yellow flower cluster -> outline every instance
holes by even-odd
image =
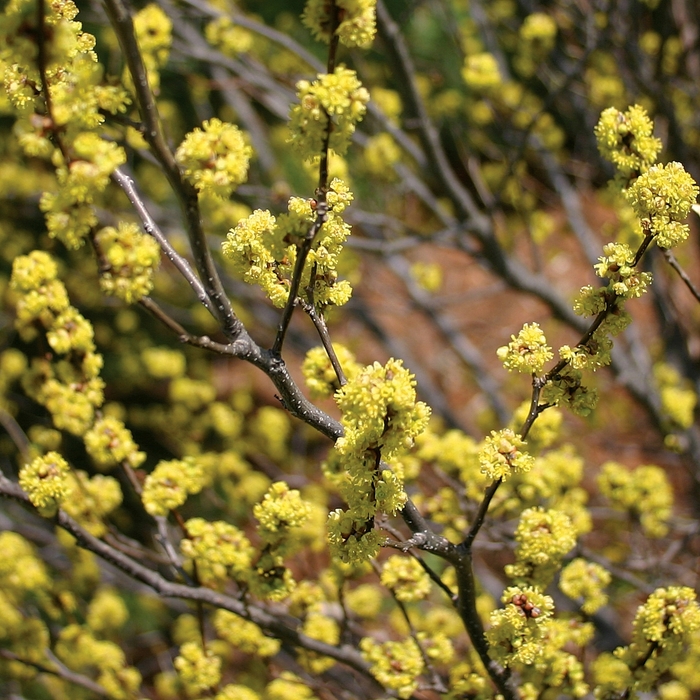
[[[103,519],[118,507],[121,503],[123,498],[121,488],[118,481],[111,477],[99,474],[90,478],[88,474],[81,470],[75,470],[68,474],[69,492],[61,507],[91,534],[97,537],[101,537],[106,533],[107,529]]]
[[[235,188],[246,180],[249,162],[252,152],[245,136],[235,125],[223,122],[216,117],[204,122],[202,129],[196,128],[188,134],[176,151],[175,158],[177,162],[183,169],[184,177],[200,192],[222,198],[228,198]]]
[[[380,450],[382,459],[388,460],[411,447],[415,437],[425,429],[431,411],[426,404],[416,401],[415,378],[403,365],[401,360],[390,359],[384,366],[377,362],[366,367],[336,393],[336,402],[343,415],[342,421],[345,432],[336,442],[335,449],[343,456],[362,455],[370,450]]]
[[[44,517],[52,517],[71,491],[69,479],[70,469],[65,459],[59,454],[55,452],[50,452],[43,456],[35,458],[30,464],[21,467],[19,475],[19,484],[29,497],[30,501]]]
[[[245,28],[235,24],[231,18],[225,16],[221,16],[208,23],[205,29],[205,36],[208,42],[227,55],[232,56],[247,52],[252,48],[257,37]]]
[[[47,253],[33,250],[29,255],[16,257],[9,286],[18,294],[16,327],[25,341],[34,340],[42,326],[46,334],[46,340],[59,357],[50,356],[33,360],[30,370],[23,376],[23,387],[29,395],[48,409],[57,428],[67,430],[76,435],[82,435],[93,423],[95,409],[103,403],[103,382],[99,375],[103,358],[95,352],[92,326],[69,302],[65,288],[57,277],[57,265]]]
[[[398,460],[413,444],[413,439],[425,429],[429,416],[429,407],[416,400],[413,377],[399,360],[390,359],[384,367],[378,363],[366,367],[336,392],[335,400],[342,413],[344,435],[336,441],[335,450],[340,467],[346,473],[339,479],[339,488],[349,507],[346,511],[338,509],[329,515],[329,538],[333,549],[343,561],[362,561],[376,554],[380,540],[379,534],[373,530],[373,519],[377,512],[394,513],[406,503],[402,479],[398,470],[392,471],[381,466],[382,461]]]
[[[188,457],[182,460],[160,461],[145,480],[141,497],[146,511],[153,516],[164,516],[184,503],[189,495],[193,495],[199,492],[206,484],[206,475],[200,462],[195,457]]]
[[[509,344],[498,349],[497,356],[508,370],[536,375],[542,372],[544,364],[553,358],[552,350],[547,344],[546,338],[538,323],[524,325],[517,337],[513,335]]]
[[[134,441],[131,433],[119,419],[108,416],[97,420],[94,424],[85,434],[83,438],[87,452],[98,467],[103,470],[108,470],[124,462],[128,463],[131,468],[138,468],[145,459],[146,455],[138,450],[138,446]]]
[[[10,602],[15,604],[20,603],[26,594],[41,595],[51,587],[51,581],[43,561],[38,557],[31,543],[19,534],[11,531],[0,532],[0,551],[4,552],[0,563],[0,590],[5,598]]]
[[[327,398],[333,395],[340,387],[340,383],[326,351],[322,346],[317,346],[308,351],[302,365],[302,371],[312,399]],[[334,343],[333,348],[340,364],[347,379],[353,379],[361,369],[361,365],[357,362],[353,353],[343,345]]]
[[[108,693],[116,698],[129,698],[136,694],[141,684],[141,675],[137,669],[127,665],[124,653],[118,645],[110,641],[97,639],[87,627],[73,623],[66,626],[60,631],[55,646],[55,654],[69,669],[82,673],[90,673],[93,669],[98,672],[97,681]]]
[[[508,587],[504,592],[501,599],[506,607],[492,612],[490,616],[491,626],[486,632],[492,658],[505,666],[510,666],[519,664],[530,665],[534,664],[542,657],[545,647],[543,641],[547,632],[547,623],[553,612],[554,606],[552,599],[541,593],[537,587]]]
[[[172,23],[162,8],[155,3],[150,3],[134,14],[133,20],[135,33],[148,76],[149,88],[157,95],[160,87],[160,69],[164,67],[168,61],[172,39]],[[123,79],[124,84],[131,86],[131,76],[125,68]]]
[[[570,519],[566,514],[553,509],[546,510],[542,508],[536,507],[525,510],[522,514],[515,535],[517,544],[515,552],[516,560],[515,564],[506,566],[505,570],[507,575],[521,585],[533,585],[544,591],[560,568],[563,557],[576,545],[576,531]]]
[[[330,13],[337,12],[337,19],[335,33],[338,37],[341,44],[350,47],[368,48],[372,42],[376,33],[376,0],[335,0],[331,3],[326,0],[307,0],[302,17],[303,22],[312,32],[314,37],[326,43],[330,43],[333,18]]]
[[[700,607],[697,602],[695,591],[687,587],[658,588],[637,611],[633,624],[633,636],[630,646],[616,649],[614,655],[627,666],[627,687],[636,694],[653,690],[662,676],[676,663],[684,659],[693,635],[700,630]]]
[[[357,122],[363,118],[370,95],[358,79],[354,71],[340,64],[332,74],[319,74],[316,81],[311,82],[304,80],[297,82],[297,96],[300,102],[291,109],[289,126],[291,133],[289,143],[306,159],[314,159],[322,153],[327,137],[329,147],[342,156],[347,150]]]
[[[598,393],[596,389],[585,386],[582,382],[582,374],[580,370],[574,368],[568,364],[546,384],[541,394],[541,400],[545,403],[555,405],[563,403],[567,405],[573,413],[583,416],[589,415],[597,405]],[[578,349],[572,350],[566,346],[562,346],[561,351],[563,355],[567,355],[571,352],[579,353]]]
[[[610,460],[603,465],[597,479],[598,487],[601,493],[608,498],[615,509],[628,512],[632,516],[639,519],[647,535],[651,537],[663,537],[668,531],[668,522],[671,515],[673,503],[673,491],[664,470],[657,466],[651,465],[642,466],[630,471],[622,465]]]
[[[259,521],[258,533],[264,542],[281,554],[285,547],[285,542],[289,537],[290,531],[300,527],[310,518],[311,507],[302,499],[298,490],[292,489],[283,481],[274,482],[261,502],[256,505],[253,510],[254,517]]]
[[[603,111],[594,131],[601,155],[615,165],[622,176],[629,178],[644,172],[655,163],[662,146],[661,141],[653,136],[653,123],[644,108],[635,104],[623,112],[611,107]]]
[[[309,637],[326,643],[336,647],[340,641],[340,628],[335,619],[316,611],[312,611],[306,617],[302,626],[302,632]],[[310,673],[317,675],[327,671],[336,663],[334,659],[314,652],[304,650],[300,653],[299,660],[302,666]]]
[[[0,26],[0,65],[9,99],[17,114],[15,129],[21,146],[27,155],[52,161],[57,170],[58,192],[44,194],[41,201],[49,232],[70,247],[79,247],[97,220],[91,204],[106,189],[112,170],[125,161],[125,154],[120,147],[101,138],[93,130],[104,122],[104,112],[115,114],[126,110],[128,96],[124,89],[103,80],[103,70],[93,49],[96,39],[83,31],[80,22],[74,21],[78,11],[72,0],[58,0],[47,5],[44,20],[45,27],[39,29],[36,2],[11,2],[5,9],[4,20]],[[41,34],[44,44],[46,86],[42,84],[42,76],[39,70],[37,37]],[[50,114],[46,113],[44,93],[50,91]],[[60,133],[60,147],[53,137]]]
[[[233,271],[249,284],[257,284],[264,290],[274,305],[280,308],[287,303],[298,247],[316,226],[317,218],[314,201],[293,196],[288,202],[288,211],[276,218],[268,211],[256,210],[230,231],[222,246],[223,255],[232,261]],[[325,222],[314,239],[301,276],[300,289],[308,301],[320,308],[330,305],[341,306],[349,300],[352,290],[347,280],[338,281],[337,268],[342,247],[350,232],[350,228],[340,216],[353,198],[343,180],[335,178],[331,182],[327,196],[328,210]]]
[[[393,555],[387,559],[383,566],[380,579],[382,584],[392,590],[397,599],[402,602],[413,602],[424,599],[430,592],[430,578],[416,558],[398,555]]]
[[[258,625],[226,610],[220,609],[214,613],[213,620],[214,627],[219,637],[243,652],[265,658],[271,657],[277,654],[281,646],[280,640],[265,636]]]
[[[660,392],[663,411],[667,416],[671,428],[688,429],[693,423],[695,410],[698,398],[690,383],[682,379],[679,372],[669,364],[663,363],[657,363],[654,367],[654,377]]]
[[[533,466],[534,458],[528,453],[521,450],[526,444],[519,435],[507,428],[499,431],[491,431],[490,436],[486,437],[478,455],[482,473],[492,480],[502,479],[507,480],[513,473],[523,473],[529,471]]]
[[[142,233],[137,225],[128,223],[120,222],[117,229],[110,227],[103,228],[95,235],[95,240],[104,257],[107,268],[100,276],[100,287],[105,294],[115,296],[128,303],[134,303],[153,289],[153,277],[160,261],[160,249],[158,243],[152,237]]]
[[[478,93],[487,93],[502,85],[502,78],[497,61],[493,55],[486,52],[469,55],[465,58],[465,62],[462,71],[462,77],[467,86],[474,91]]]
[[[641,222],[643,230],[651,234],[659,247],[669,249],[684,241],[689,236],[689,226],[682,222],[688,215],[695,204],[700,190],[692,177],[680,163],[672,162],[665,165],[661,164],[651,166],[632,183],[625,191],[625,197],[634,210]]]
[[[246,580],[250,575],[254,550],[247,537],[237,527],[222,521],[209,522],[201,518],[191,518],[185,524],[187,535],[180,543],[181,552],[186,559],[196,563],[198,576],[202,584],[215,587],[223,584],[231,577],[237,580]]]
[[[221,659],[209,650],[204,650],[199,642],[187,642],[181,646],[179,655],[175,659],[173,663],[179,678],[188,696],[192,698],[200,697],[204,693],[208,693],[218,685],[221,679]]]
[[[394,690],[399,698],[409,698],[418,686],[418,677],[424,672],[424,663],[422,654],[416,642],[410,638],[403,641],[391,641],[379,643],[370,638],[366,637],[360,641],[360,649],[363,656],[371,665],[371,673],[384,687]]]
[[[611,583],[611,574],[599,564],[587,561],[581,558],[576,558],[564,567],[561,573],[559,584],[561,591],[574,600],[582,600],[581,609],[586,615],[591,615],[607,603],[608,597],[603,589]]]

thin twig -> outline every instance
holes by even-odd
[[[106,700],[111,700],[114,696],[103,688],[103,687],[88,677],[73,671],[68,668],[55,657],[52,660],[56,667],[51,667],[37,662],[26,659],[7,649],[0,648],[0,658],[7,661],[11,661],[23,664],[40,672],[58,677],[63,680],[83,688]],[[46,653],[50,652],[47,648]]]
[[[27,436],[24,431],[11,414],[3,408],[0,408],[0,424],[8,434],[20,453],[23,462],[29,461],[29,452],[31,444]]]
[[[294,645],[336,659],[371,679],[369,665],[354,647],[346,645],[337,647],[307,636],[280,619],[273,613],[261,607],[205,587],[192,587],[168,581],[157,572],[146,567],[92,535],[64,511],[60,509],[55,518],[56,524],[71,533],[82,548],[89,550],[135,579],[149,586],[162,596],[195,601],[227,610],[254,622],[270,635]],[[0,474],[0,495],[14,499],[33,510],[27,495],[19,486]]]
[[[211,302],[217,319],[221,323],[223,332],[231,340],[238,338],[245,330],[242,323],[235,314],[227,297],[207,243],[202,226],[197,192],[193,186],[182,178],[179,168],[165,138],[156,102],[148,81],[148,74],[138,44],[131,16],[123,0],[104,0],[110,21],[117,36],[131,76],[138,106],[145,128],[143,135],[161,166],[182,208],[187,227],[188,238],[200,279]]]
[[[131,176],[122,168],[116,168],[111,177],[122,189],[131,203],[140,219],[146,233],[154,237],[170,261],[182,275],[195,292],[199,301],[215,316],[214,306],[202,283],[193,270],[187,260],[177,253],[151,215]]]
[[[700,292],[684,270],[670,249],[663,249],[663,253],[665,258],[671,267],[674,269],[696,300],[700,302]]]

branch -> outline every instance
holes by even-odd
[[[117,36],[131,75],[137,101],[144,125],[143,135],[161,166],[182,207],[191,248],[202,283],[224,332],[230,340],[236,340],[245,330],[243,324],[236,316],[226,295],[219,275],[208,247],[202,226],[196,189],[183,179],[178,166],[165,138],[155,99],[148,83],[148,76],[138,44],[131,16],[123,0],[104,0],[108,16]]]
[[[23,658],[10,650],[0,648],[0,658],[11,661],[20,663],[35,669],[41,673],[53,675],[58,677],[65,681],[81,687],[95,694],[99,697],[108,700],[113,700],[113,695],[108,692],[100,685],[88,677],[70,670],[55,657],[52,660],[55,665],[55,668]],[[47,648],[46,653],[51,653]]]
[[[700,302],[700,290],[697,289],[694,284],[675,257],[671,250],[667,249],[663,249],[663,253],[665,258],[671,267],[674,269],[696,300]]]
[[[138,581],[149,586],[162,596],[194,601],[227,610],[255,623],[270,635],[302,648],[333,658],[370,678],[369,665],[353,647],[348,645],[336,647],[307,636],[291,626],[296,620],[284,621],[265,609],[204,587],[190,587],[168,581],[158,573],[146,567],[92,535],[61,509],[55,517],[55,523],[74,536],[81,547],[92,552]],[[0,495],[11,498],[32,509],[28,496],[19,486],[0,474]]]
[[[116,168],[112,175],[113,181],[119,185],[126,195],[140,219],[146,233],[155,238],[170,261],[182,275],[195,292],[199,301],[216,317],[213,305],[203,285],[192,269],[188,261],[176,252],[151,215],[131,176],[127,174],[123,168]]]

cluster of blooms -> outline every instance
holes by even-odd
[[[517,665],[522,681],[520,689],[523,700],[535,700],[540,697],[543,689],[556,689],[556,692],[568,697],[582,698],[590,693],[590,689],[585,680],[584,664],[576,657],[581,655],[582,651],[578,649],[576,655],[567,651],[573,647],[583,648],[592,641],[594,633],[593,625],[588,623],[580,623],[575,620],[550,618],[546,623],[540,654],[534,664]],[[521,604],[526,613],[529,604]]]
[[[608,461],[602,467],[596,481],[601,494],[608,498],[614,508],[629,513],[633,518],[638,518],[646,534],[651,537],[663,537],[668,531],[668,522],[672,513],[673,499],[673,492],[664,470],[657,466],[651,465],[641,466],[631,471],[619,463]]]
[[[141,684],[141,675],[135,667],[127,665],[125,655],[121,648],[112,641],[96,639],[89,628],[74,623],[68,625],[61,630],[55,645],[56,656],[70,669],[82,673],[90,672],[93,668],[98,672],[97,681],[108,694],[116,698],[127,698],[136,696]]]
[[[519,75],[530,78],[535,72],[538,65],[551,51],[555,44],[557,32],[557,25],[555,19],[549,15],[541,12],[536,12],[526,17],[518,32],[518,50],[514,60],[514,66]]]
[[[107,267],[100,276],[100,287],[104,293],[121,299],[127,303],[134,303],[153,289],[153,277],[160,261],[160,249],[158,243],[152,237],[142,233],[136,224],[120,222],[117,229],[110,227],[103,228],[95,235],[95,241],[102,253]]]
[[[94,536],[101,537],[106,533],[107,527],[104,522],[104,518],[117,508],[121,504],[123,496],[119,483],[115,478],[99,474],[90,478],[88,474],[81,470],[73,470],[68,475],[68,493],[61,506],[64,511],[75,519],[84,528]]]
[[[22,467],[19,474],[19,484],[29,497],[31,502],[44,517],[52,517],[71,491],[68,478],[70,471],[69,465],[61,455],[52,451],[41,457],[37,457],[29,464]]]
[[[336,392],[335,399],[341,411],[344,435],[336,441],[335,450],[347,475],[339,488],[349,507],[347,511],[337,510],[329,515],[329,537],[332,549],[344,561],[362,561],[376,554],[381,537],[373,528],[373,519],[378,512],[395,513],[405,502],[404,484],[397,473],[381,466],[382,461],[390,463],[411,447],[413,439],[427,427],[430,410],[424,403],[416,401],[415,380],[400,360],[390,359],[384,367],[377,362],[365,368]]]
[[[360,649],[363,656],[371,665],[371,673],[383,687],[394,690],[399,698],[409,698],[418,687],[418,677],[424,672],[424,663],[422,653],[416,642],[411,638],[401,641],[391,641],[379,643],[370,638],[363,638],[360,642]]]
[[[684,382],[677,370],[669,364],[663,363],[657,363],[654,367],[654,377],[661,395],[662,408],[668,419],[670,428],[688,429],[693,423],[695,409],[699,398],[688,381]]]
[[[222,198],[228,198],[235,188],[246,180],[249,161],[253,150],[248,144],[245,136],[235,125],[213,118],[204,122],[202,129],[196,128],[188,134],[176,151],[175,158],[177,162],[183,169],[183,176],[200,192]]]
[[[693,178],[688,174],[680,163],[655,164],[662,143],[652,136],[653,124],[642,107],[635,105],[623,113],[613,108],[604,110],[595,129],[599,149],[602,155],[615,164],[624,182],[623,195],[641,222],[642,229],[647,235],[651,235],[661,248],[671,248],[687,238],[690,229],[683,221],[688,215],[697,198],[699,190]]]
[[[38,15],[35,2],[13,2],[5,9],[5,19],[0,30],[0,68],[3,72],[8,96],[16,112],[19,142],[26,154],[51,160],[57,169],[58,191],[44,194],[41,201],[49,232],[70,247],[79,247],[97,220],[92,204],[106,188],[112,171],[126,160],[120,147],[101,138],[93,130],[104,122],[103,111],[115,114],[125,111],[129,100],[124,88],[104,82],[102,68],[93,49],[95,41],[93,36],[82,31],[82,25],[75,20],[77,9],[72,0],[59,0],[47,6],[44,21],[51,31],[36,26]],[[41,34],[45,43],[45,69],[46,85],[42,85],[38,61],[39,51],[35,39]],[[46,113],[47,102],[41,92],[50,91],[51,114]],[[60,134],[60,148],[51,141],[52,134]]]
[[[149,376],[158,379],[170,379],[179,377],[185,374],[186,366],[186,360],[184,355],[181,350],[167,347],[162,347],[152,346],[144,349],[141,353],[141,360],[145,370]]]
[[[587,561],[581,558],[576,558],[564,567],[561,573],[559,584],[561,591],[574,600],[582,600],[581,609],[586,615],[591,615],[607,603],[608,597],[604,590],[611,582],[611,574],[599,564]]]
[[[672,162],[665,165],[659,164],[651,167],[634,181],[625,191],[625,197],[632,207],[641,222],[643,230],[651,234],[659,247],[669,249],[684,241],[689,236],[689,228],[687,224],[681,223],[688,215],[697,198],[700,190],[692,177],[680,163]]]
[[[288,212],[276,218],[268,211],[258,210],[238,223],[229,233],[222,245],[223,255],[232,261],[233,271],[249,284],[257,284],[264,290],[274,305],[281,308],[287,303],[298,248],[316,226],[317,218],[314,201],[293,196],[288,202]],[[351,294],[351,288],[347,280],[338,281],[337,269],[340,251],[351,230],[340,216],[353,198],[343,180],[333,178],[327,196],[328,210],[325,221],[313,241],[300,281],[300,290],[319,308],[329,305],[340,306],[347,302]]]
[[[273,484],[265,495],[262,501],[255,506],[253,512],[254,516],[259,522],[258,533],[267,546],[274,549],[278,555],[282,556],[290,545],[289,541],[290,531],[300,527],[307,521],[310,515],[310,506],[302,499],[298,490],[292,489],[283,481],[278,481]]]
[[[512,334],[510,343],[506,346],[500,347],[497,351],[497,355],[507,370],[536,375],[542,372],[545,363],[553,358],[552,349],[547,344],[546,337],[537,323],[524,325],[517,337]]]
[[[365,144],[362,165],[365,170],[374,177],[386,182],[394,181],[397,177],[396,172],[392,166],[402,158],[402,150],[391,135],[385,131],[368,138]],[[425,288],[429,291],[437,291],[442,280],[442,275],[435,274],[435,267],[431,266],[433,273],[430,277],[431,284]]]
[[[693,635],[700,631],[700,607],[696,601],[696,592],[687,587],[658,588],[637,611],[633,624],[633,637],[630,646],[615,649],[614,659],[602,654],[595,666],[599,683],[598,691],[601,697],[609,697],[612,693],[627,691],[636,694],[655,689],[660,679],[676,663],[684,659]]]
[[[122,503],[122,493],[118,481],[110,477],[99,475],[90,478],[85,471],[72,471],[64,458],[56,452],[50,451],[20,468],[19,483],[41,515],[51,518],[60,506],[94,536],[101,536],[107,531],[103,519]]]
[[[553,405],[566,404],[574,414],[585,416],[589,415],[597,405],[598,393],[595,388],[588,387],[582,384],[582,372],[567,364],[563,369],[552,377],[542,390],[541,399],[544,403]],[[563,351],[566,355],[566,345]]]
[[[490,436],[486,437],[478,455],[482,473],[492,480],[507,480],[512,474],[528,472],[532,467],[535,460],[530,454],[521,450],[526,444],[519,435],[507,428],[497,431],[491,431]]]
[[[226,55],[233,56],[249,51],[253,46],[256,38],[251,32],[242,27],[235,24],[231,18],[225,16],[221,16],[216,18],[205,27],[205,36],[208,42],[216,47]]]
[[[115,589],[106,585],[101,585],[90,602],[86,615],[86,624],[93,632],[107,634],[118,630],[124,626],[129,618],[129,611],[123,599]]]
[[[41,251],[33,251],[29,255],[17,257],[14,262],[10,285],[18,297],[16,304],[17,316],[15,324],[22,338],[28,342],[37,336],[39,328],[43,327],[47,342],[59,357],[52,362],[53,356],[33,360],[31,368],[23,377],[23,386],[28,395],[48,409],[57,428],[63,428],[76,435],[82,435],[93,423],[95,409],[103,403],[103,382],[99,375],[103,358],[95,352],[92,326],[69,302],[65,288],[57,277],[57,265],[49,255]]]
[[[302,17],[303,22],[312,32],[315,38],[326,43],[330,43],[333,20],[331,16],[333,12],[337,13],[337,25],[335,32],[341,44],[350,47],[368,48],[372,42],[376,33],[376,0],[334,0],[330,2],[326,0],[307,0]]]
[[[147,512],[154,516],[164,516],[184,503],[189,495],[199,493],[206,484],[207,476],[201,463],[195,457],[187,457],[182,460],[161,460],[146,478],[143,487],[141,498]]]
[[[144,462],[146,455],[138,450],[138,446],[134,441],[131,433],[119,419],[108,416],[96,420],[94,424],[83,436],[86,450],[97,467],[103,470],[108,470],[126,461],[133,468],[137,468]]]
[[[271,657],[277,654],[281,646],[280,640],[265,636],[258,625],[226,610],[220,609],[214,613],[213,622],[217,635],[245,653],[265,658]]]
[[[51,584],[48,574],[43,563],[37,556],[31,544],[20,535],[10,531],[0,532],[0,550],[4,553],[0,565],[0,643],[5,648],[9,646],[19,657],[30,663],[46,663],[45,654],[50,642],[49,630],[39,617],[27,614],[28,610],[35,610],[37,600],[46,600]],[[3,661],[3,673],[9,678],[24,678],[33,676],[25,664]],[[25,598],[30,605],[24,606]]]
[[[209,650],[203,649],[201,643],[193,642],[187,642],[181,646],[179,655],[175,659],[173,663],[179,678],[188,696],[192,698],[201,697],[203,693],[209,693],[218,686],[221,679],[221,658]]]
[[[259,443],[265,445],[265,453],[275,460],[281,462],[289,455],[289,446],[288,442],[292,432],[292,428],[290,424],[289,414],[284,410],[274,406],[262,406],[255,414],[249,424],[251,433],[258,439]],[[282,489],[282,486],[276,487]]]
[[[244,580],[248,577],[252,564],[254,550],[245,534],[233,525],[222,521],[210,522],[202,518],[191,518],[185,524],[187,536],[182,539],[180,546],[183,556],[190,562],[196,563],[197,575],[202,584],[214,587],[222,585],[229,579]]]
[[[265,545],[260,556],[254,566],[249,582],[252,590],[264,598],[275,600],[287,597],[296,584],[290,572],[284,565],[284,558],[290,554],[298,544],[294,538],[304,524],[309,520],[312,510],[311,506],[303,500],[297,490],[290,489],[285,482],[281,481],[272,484],[262,500],[253,509],[254,516],[259,520],[258,532]]]
[[[515,552],[516,560],[514,564],[506,566],[505,573],[519,584],[536,586],[543,590],[549,585],[560,568],[564,556],[575,546],[577,533],[569,517],[563,513],[553,509],[547,510],[536,507],[527,509],[522,514],[515,535],[517,544]]]
[[[326,351],[322,346],[318,346],[308,351],[302,365],[302,372],[312,399],[327,398],[332,396],[340,387],[338,378]],[[333,343],[333,349],[347,379],[353,379],[361,369],[361,365],[357,362],[353,353],[343,345]]]
[[[466,57],[464,66],[462,69],[462,77],[468,87],[473,90],[480,93],[486,93],[500,86],[503,81],[498,64],[494,56],[489,53],[485,52],[470,55]]]
[[[339,645],[340,639],[340,626],[336,620],[318,611],[312,611],[307,615],[301,628],[302,632],[309,637],[333,646]],[[318,675],[328,670],[336,663],[334,659],[308,650],[302,650],[299,656],[299,660],[302,666],[311,674]]]
[[[324,150],[327,138],[329,147],[341,156],[346,152],[358,121],[363,118],[369,98],[369,93],[362,85],[354,71],[340,64],[332,74],[319,74],[316,80],[312,82],[304,80],[297,82],[297,96],[300,102],[292,107],[290,114],[289,128],[291,133],[289,142],[304,158],[311,159],[317,158]]]
[[[414,602],[425,598],[430,594],[431,586],[429,577],[418,560],[412,557],[393,555],[384,562],[380,579],[382,584],[391,590],[400,602]]]
[[[645,109],[637,104],[622,112],[612,107],[603,111],[594,131],[601,155],[614,164],[623,177],[631,178],[643,173],[655,163],[662,146],[661,141],[652,135],[654,126]]]
[[[599,258],[599,262],[594,266],[597,276],[610,279],[608,290],[615,298],[624,300],[642,297],[652,279],[651,273],[637,272],[634,266],[635,255],[626,243],[608,243],[603,248],[604,255]],[[578,303],[581,313],[592,314],[596,308],[601,308],[601,300],[602,290],[598,290],[594,293],[585,288],[588,293],[581,292]]]
[[[536,663],[543,653],[545,636],[547,632],[547,621],[552,616],[554,605],[551,598],[541,593],[537,587],[510,587],[505,589],[501,599],[506,607],[492,612],[490,616],[490,627],[486,632],[492,658],[505,666],[520,664],[530,665]]]

